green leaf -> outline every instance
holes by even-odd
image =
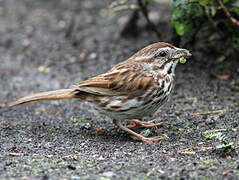
[[[216,148],[217,149],[221,149],[227,147],[223,144],[219,144],[221,145],[217,145]]]
[[[224,135],[220,132],[216,133],[212,134],[212,133],[206,136],[206,139],[210,139],[214,138],[218,139]]]
[[[171,20],[178,35],[183,35],[187,32],[192,32],[196,30],[200,32],[200,40],[205,47],[210,47],[215,48],[219,55],[220,58],[220,52],[224,56],[220,60],[227,59],[231,55],[235,54],[238,50],[239,40],[239,29],[235,22],[231,22],[231,19],[227,17],[224,11],[220,5],[216,0],[171,0],[170,2]],[[225,7],[230,13],[232,17],[238,21],[239,19],[239,0],[221,0]],[[226,143],[227,139],[221,135],[223,137],[217,136],[215,138]],[[226,45],[228,47],[226,51],[223,50],[223,45]],[[220,35],[212,36],[215,34],[219,34]],[[212,37],[209,40],[208,37]],[[215,56],[215,61],[217,58]]]
[[[112,7],[114,7],[125,4],[129,1],[131,0],[116,0],[109,5]]]
[[[149,136],[151,132],[149,129],[146,129],[142,131],[141,132],[140,134],[145,137]]]
[[[145,7],[149,4],[150,0],[144,0],[144,7]]]
[[[211,139],[213,135],[212,134],[210,134],[204,137],[207,139]]]
[[[200,4],[203,6],[207,6],[209,2],[208,0],[200,0],[199,3]]]
[[[216,13],[216,7],[215,6],[211,6],[210,8],[210,12],[212,13],[210,13],[212,17],[214,17]]]
[[[229,147],[230,145],[231,149],[235,149],[234,142],[231,142],[225,145],[228,147]]]
[[[174,26],[178,35],[182,36],[185,32],[193,31],[194,30],[192,24],[186,22],[184,23],[174,22]]]
[[[229,2],[231,0],[223,0],[224,5],[225,4]]]
[[[210,10],[208,6],[205,6],[205,12],[208,17],[210,16]]]
[[[177,34],[181,36],[186,32],[194,31],[196,29],[198,22],[193,20],[203,15],[203,11],[200,5],[194,2],[186,0],[172,0],[170,4],[170,10],[172,14],[171,20],[174,25]]]
[[[239,17],[239,7],[233,6],[234,7],[230,7],[227,9],[231,12],[233,12],[236,13]]]
[[[139,9],[138,5],[132,4],[128,4],[130,5],[120,5],[113,8],[112,9],[113,12],[118,12],[128,10],[135,10]]]

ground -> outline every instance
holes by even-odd
[[[168,121],[165,126],[147,131],[139,128],[138,133],[149,133],[149,136],[166,136],[166,140],[151,145],[133,140],[128,134],[117,129],[110,118],[98,113],[91,104],[74,100],[67,100],[33,103],[11,108],[6,107],[7,103],[19,96],[34,92],[63,88],[97,74],[104,72],[115,64],[126,59],[135,52],[148,44],[159,41],[157,36],[147,29],[145,20],[141,17],[138,26],[137,36],[132,35],[121,36],[122,32],[131,13],[109,14],[106,9],[110,1],[104,0],[81,1],[73,0],[42,0],[38,1],[30,0],[6,0],[0,2],[0,94],[0,179],[20,178],[25,179],[130,179],[211,179],[239,179],[238,137],[239,129],[239,61],[233,57],[223,62],[217,62],[212,54],[206,54],[191,50],[194,56],[185,64],[177,66],[175,88],[169,101],[152,117],[145,120],[156,118],[159,122]],[[161,1],[161,5],[157,4],[158,9],[151,12],[150,16],[157,25],[165,40],[169,42],[172,35],[167,2]],[[201,147],[205,149],[196,149],[191,147]]]

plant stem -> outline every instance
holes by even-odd
[[[146,20],[148,24],[157,35],[159,37],[161,37],[161,34],[157,29],[156,25],[150,21],[148,14],[148,10],[146,5],[141,1],[143,0],[138,0],[138,4]]]
[[[231,22],[238,26],[239,26],[239,21],[233,17],[232,17],[230,13],[224,5],[221,0],[217,0],[219,4],[228,18]]]

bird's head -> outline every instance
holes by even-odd
[[[170,44],[162,42],[157,42],[159,43],[152,44],[144,48],[133,55],[131,59],[134,59],[135,62],[142,63],[146,65],[144,66],[154,69],[152,70],[157,70],[164,71],[168,72],[168,70],[172,71],[174,74],[174,70],[178,62],[184,63],[187,60],[185,59],[191,56],[191,54],[188,50],[184,49],[178,48]]]

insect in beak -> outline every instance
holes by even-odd
[[[176,50],[174,54],[173,55],[173,59],[177,60],[178,59],[180,63],[185,63],[186,62],[186,58],[191,57],[189,56],[193,56],[192,55],[188,50],[179,48],[176,48]]]

